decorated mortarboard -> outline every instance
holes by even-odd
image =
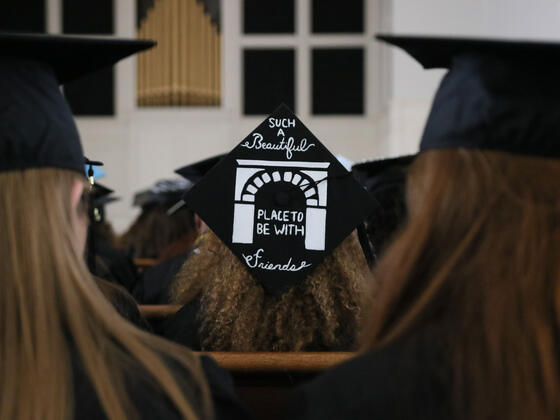
[[[155,45],[150,41],[126,40],[112,38],[0,33],[0,172],[30,168],[53,167],[73,170],[83,174],[84,168],[84,159],[78,132],[69,107],[60,90],[59,85],[112,64],[125,57]]]
[[[336,157],[339,162],[349,171],[351,171],[352,167],[354,164],[355,163],[351,160],[342,155],[337,154]]]
[[[269,294],[279,295],[301,282],[368,216],[372,209],[372,203],[368,194],[339,162],[286,106],[282,105],[266,119],[198,182],[184,197],[187,204],[234,253]]]
[[[560,42],[545,42],[429,37],[384,35],[377,35],[378,39],[402,48],[426,68],[449,68],[448,72],[442,81],[436,94],[420,145],[420,150],[447,148],[469,148],[493,150],[527,155],[560,158],[560,101],[560,80],[558,76],[558,67],[560,63]]]
[[[178,202],[186,191],[192,186],[192,182],[186,179],[177,178],[179,179],[157,181],[155,185],[148,189],[139,192],[134,195],[133,206],[144,207],[157,204],[171,205]]]

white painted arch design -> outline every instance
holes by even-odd
[[[288,182],[301,189],[306,198],[305,241],[305,249],[316,250],[325,250],[325,244],[328,176],[329,162],[299,162],[247,160],[237,160],[235,187],[235,198],[233,228],[232,243],[253,243],[255,205],[255,196],[262,186],[271,182]]]
[[[273,182],[285,182],[290,183],[301,189],[306,198],[306,204],[309,206],[318,206],[319,200],[319,195],[318,188],[315,181],[307,174],[300,171],[295,171],[290,169],[270,171],[266,169],[262,169],[261,171],[256,173],[246,182],[241,194],[241,201],[246,202],[254,202],[256,193],[266,184]]]

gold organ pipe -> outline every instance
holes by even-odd
[[[139,24],[137,32],[138,38],[155,39],[159,45],[147,52],[139,55],[137,62],[137,102],[139,106],[215,106],[221,104],[221,45],[222,39],[217,22],[213,22],[210,14],[206,12],[202,3],[197,0],[154,0],[153,6],[146,11],[146,16]]]

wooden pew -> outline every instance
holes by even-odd
[[[156,259],[146,258],[134,258],[134,263],[140,273],[144,271],[145,269],[150,267],[156,265]]]
[[[238,396],[248,409],[255,419],[282,419],[289,402],[290,396],[295,387],[311,379],[326,370],[353,357],[356,354],[349,352],[249,352],[245,353],[233,352],[202,352],[214,358],[221,367],[229,371],[233,378]]]
[[[181,307],[181,305],[139,305],[139,309],[141,314],[149,321],[154,320],[161,320],[170,317],[176,313]]]
[[[281,419],[286,408],[292,391],[297,386],[311,379],[326,370],[354,356],[352,352],[200,352],[213,358],[218,364],[232,375],[238,396],[256,419]],[[160,321],[173,315],[180,309],[180,305],[140,305],[140,312],[152,323]]]

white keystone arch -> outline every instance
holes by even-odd
[[[232,243],[253,243],[255,202],[255,195],[262,186],[271,182],[289,182],[301,189],[306,198],[305,248],[311,250],[325,250],[328,171],[329,162],[300,162],[245,160],[237,160],[238,166],[236,172],[234,215]]]

